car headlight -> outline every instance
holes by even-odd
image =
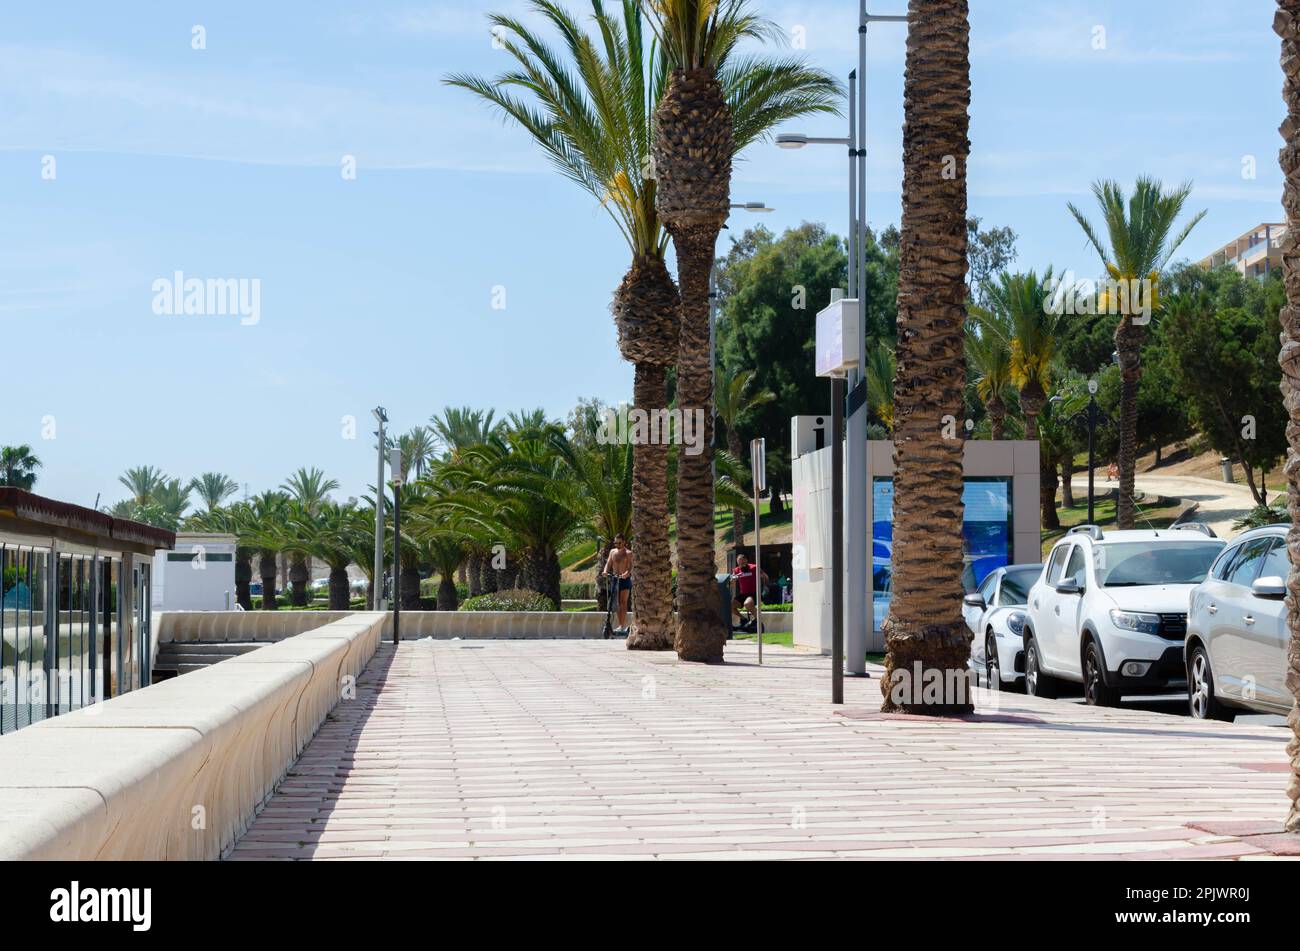
[[[1160,615],[1137,612],[1129,612],[1116,609],[1110,611],[1110,617],[1115,627],[1124,630],[1147,634],[1159,634],[1161,623]]]
[[[1008,616],[1007,622],[1007,626],[1011,633],[1018,637],[1023,636],[1026,619],[1026,615],[1022,612],[1014,612]]]

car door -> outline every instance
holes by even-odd
[[[1255,599],[1250,589],[1274,541],[1271,536],[1260,536],[1243,543],[1240,551],[1230,564],[1222,583],[1210,635],[1210,655],[1216,686],[1224,697],[1243,698],[1243,694],[1252,695],[1258,690],[1259,672],[1255,669],[1259,664],[1258,649],[1253,646],[1259,621],[1255,613],[1259,599]]]
[[[1242,674],[1242,700],[1256,702],[1274,709],[1289,709],[1292,698],[1285,685],[1287,662],[1286,654],[1289,637],[1285,606],[1282,598],[1257,596],[1250,592],[1245,595],[1243,610],[1242,652],[1245,659],[1245,667]],[[1285,580],[1290,566],[1284,537],[1272,536],[1272,543],[1256,575],[1256,579],[1275,577]],[[1252,701],[1251,686],[1255,695]]]
[[[1223,620],[1227,615],[1232,590],[1227,582],[1227,578],[1243,546],[1239,544],[1227,548],[1213,565],[1204,582],[1193,589],[1189,602],[1188,630],[1200,635],[1209,652],[1211,664],[1217,672],[1220,666],[1220,654],[1219,639],[1223,632]],[[1221,682],[1218,686],[1221,695],[1225,693],[1225,685]]]
[[[1001,575],[1001,570],[992,572],[986,577],[977,590],[984,601],[983,607],[963,603],[963,616],[969,629],[975,638],[976,646],[982,650],[981,644],[984,628],[983,621],[994,605],[998,581]]]
[[[1052,659],[1053,665],[1066,672],[1081,677],[1081,662],[1079,644],[1079,637],[1085,592],[1087,587],[1087,559],[1085,547],[1081,544],[1076,544],[1071,551],[1060,580],[1072,580],[1078,585],[1079,594],[1058,594],[1058,599],[1054,613],[1058,635],[1054,642],[1059,646],[1060,653]]]
[[[1061,620],[1061,604],[1070,598],[1057,592],[1055,587],[1064,575],[1066,563],[1076,545],[1064,542],[1053,551],[1037,601],[1035,633],[1044,666],[1051,671],[1059,671],[1064,650],[1061,640],[1063,635]]]

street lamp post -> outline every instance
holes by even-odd
[[[381,611],[385,608],[383,597],[383,504],[385,425],[388,420],[385,409],[381,405],[371,411],[378,424],[378,468],[376,486],[375,536],[374,561],[371,589],[372,610]]]
[[[866,263],[865,256],[866,200],[866,45],[868,27],[871,22],[908,23],[907,15],[874,15],[867,12],[866,0],[858,0],[858,67],[849,76],[849,135],[847,139],[788,134],[778,135],[776,145],[793,150],[809,144],[848,145],[850,164],[849,297],[858,299],[863,331],[859,339],[858,369],[851,372],[848,402],[847,462],[849,490],[844,525],[838,526],[841,534],[848,529],[847,559],[833,537],[832,570],[842,575],[846,560],[848,576],[853,582],[847,607],[848,669],[856,675],[865,675],[868,614],[865,595],[867,571],[867,520],[868,482],[866,452],[867,418],[866,395]],[[832,381],[833,398],[842,415],[843,394],[844,382]],[[833,645],[841,642],[845,632],[840,622],[834,621]],[[832,474],[834,498],[834,480],[842,477],[837,467]],[[842,675],[836,662],[835,679]],[[833,693],[839,697],[839,689],[833,686]],[[842,430],[834,438],[843,438]],[[842,589],[845,579],[838,579]]]
[[[1096,397],[1099,387],[1098,380],[1090,379],[1087,384],[1089,395],[1089,402],[1086,410],[1071,417],[1069,421],[1071,425],[1077,425],[1081,420],[1085,423],[1087,432],[1088,480],[1088,502],[1087,525],[1095,524],[1094,500],[1095,444],[1096,429],[1099,422],[1104,423],[1110,419],[1099,408]],[[1064,398],[1057,396],[1050,400],[1054,403],[1062,403]]]
[[[394,566],[393,579],[394,583],[393,612],[393,645],[397,646],[400,638],[401,576],[400,551],[401,539],[401,530],[400,526],[401,512],[400,494],[403,483],[402,453],[400,447],[391,449],[389,462],[394,496],[394,551],[393,558]]]

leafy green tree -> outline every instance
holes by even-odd
[[[1182,400],[1189,406],[1194,423],[1215,450],[1241,464],[1257,505],[1268,505],[1266,475],[1286,454],[1286,413],[1278,394],[1282,376],[1276,353],[1280,331],[1279,310],[1285,294],[1280,280],[1273,280],[1269,305],[1258,309],[1240,306],[1216,309],[1213,297],[1207,292],[1173,298],[1166,302],[1164,324],[1171,374]]]

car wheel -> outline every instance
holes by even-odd
[[[1209,719],[1227,722],[1235,721],[1236,712],[1219,701],[1215,693],[1212,669],[1204,646],[1198,643],[1192,647],[1189,658],[1188,682],[1189,710],[1192,717],[1198,719]]]
[[[1101,653],[1095,641],[1089,640],[1084,653],[1083,666],[1085,702],[1089,705],[1108,707],[1118,706],[1120,699],[1119,691],[1106,685]]]
[[[1039,656],[1039,650],[1035,639],[1031,635],[1026,639],[1025,652],[1025,683],[1026,693],[1031,696],[1047,698],[1056,698],[1059,693],[1059,681],[1041,670]]]
[[[986,637],[985,648],[985,669],[987,688],[993,690],[1002,690],[1003,687],[995,638],[991,635]]]

